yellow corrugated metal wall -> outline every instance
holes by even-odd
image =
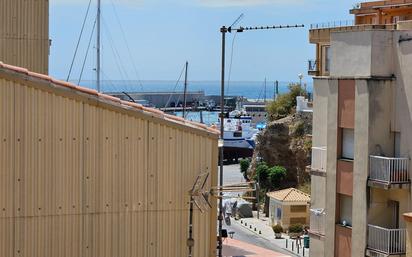
[[[0,0],[0,61],[10,64],[26,68],[33,71],[43,74],[48,74],[49,40],[49,0]]]
[[[140,116],[73,98],[18,83],[0,79],[0,144],[0,256],[49,257],[97,257],[181,257],[187,255],[186,241],[188,234],[188,193],[198,173],[207,171],[212,172],[207,184],[216,184],[217,138],[203,135]],[[214,257],[216,234],[216,204],[212,203],[214,208],[206,214],[195,213],[194,233],[196,242],[194,250],[196,257]]]

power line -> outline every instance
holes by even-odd
[[[86,22],[90,9],[91,4],[91,0],[89,0],[88,6],[87,9],[83,22],[79,37],[77,43],[73,57],[68,74],[66,81],[69,81],[73,67],[77,54],[81,40],[84,30]]]
[[[233,61],[234,47],[237,34],[237,32],[236,32],[232,40],[231,51],[230,61],[229,68],[228,79],[227,83],[227,87],[226,91],[228,95],[229,93],[231,78],[232,67]]]

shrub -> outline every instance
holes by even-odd
[[[287,169],[281,166],[274,166],[268,170],[268,178],[272,188],[278,188],[283,179],[286,177],[287,173]]]
[[[272,226],[272,228],[275,234],[276,233],[283,233],[283,227],[279,225],[276,225]]]
[[[290,225],[288,231],[290,233],[302,233],[303,231],[303,225],[301,224],[292,224],[294,225]]]
[[[305,123],[302,121],[300,121],[294,125],[291,129],[292,129],[292,133],[291,134],[296,137],[301,137],[305,135]]]
[[[250,164],[250,160],[248,159],[242,159],[240,162],[240,169],[241,173],[245,175],[247,172],[249,168]]]
[[[257,165],[256,170],[256,172],[255,179],[260,181],[262,187],[267,180],[268,178],[268,172],[269,168],[265,162],[261,162]]]
[[[299,84],[291,84],[287,87],[289,88],[289,92],[278,96],[278,98],[267,106],[267,110],[271,121],[283,118],[293,113],[297,103],[296,101],[296,97],[301,95],[305,95],[304,89],[301,88]]]

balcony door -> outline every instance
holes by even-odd
[[[391,220],[390,227],[388,228],[394,229],[398,229],[399,227],[399,217],[400,213],[399,208],[399,203],[398,201],[394,201],[390,200],[389,202],[388,200],[388,208],[391,214]]]

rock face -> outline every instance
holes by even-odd
[[[254,176],[254,171],[256,166],[256,162],[260,159],[264,160],[269,166],[273,166],[277,165],[285,167],[288,172],[285,182],[280,189],[291,187],[295,187],[309,180],[310,176],[305,172],[306,166],[310,164],[311,146],[311,139],[310,135],[312,134],[312,113],[297,113],[285,118],[269,123],[264,131],[263,131],[258,135],[256,147],[249,172],[251,178]]]

